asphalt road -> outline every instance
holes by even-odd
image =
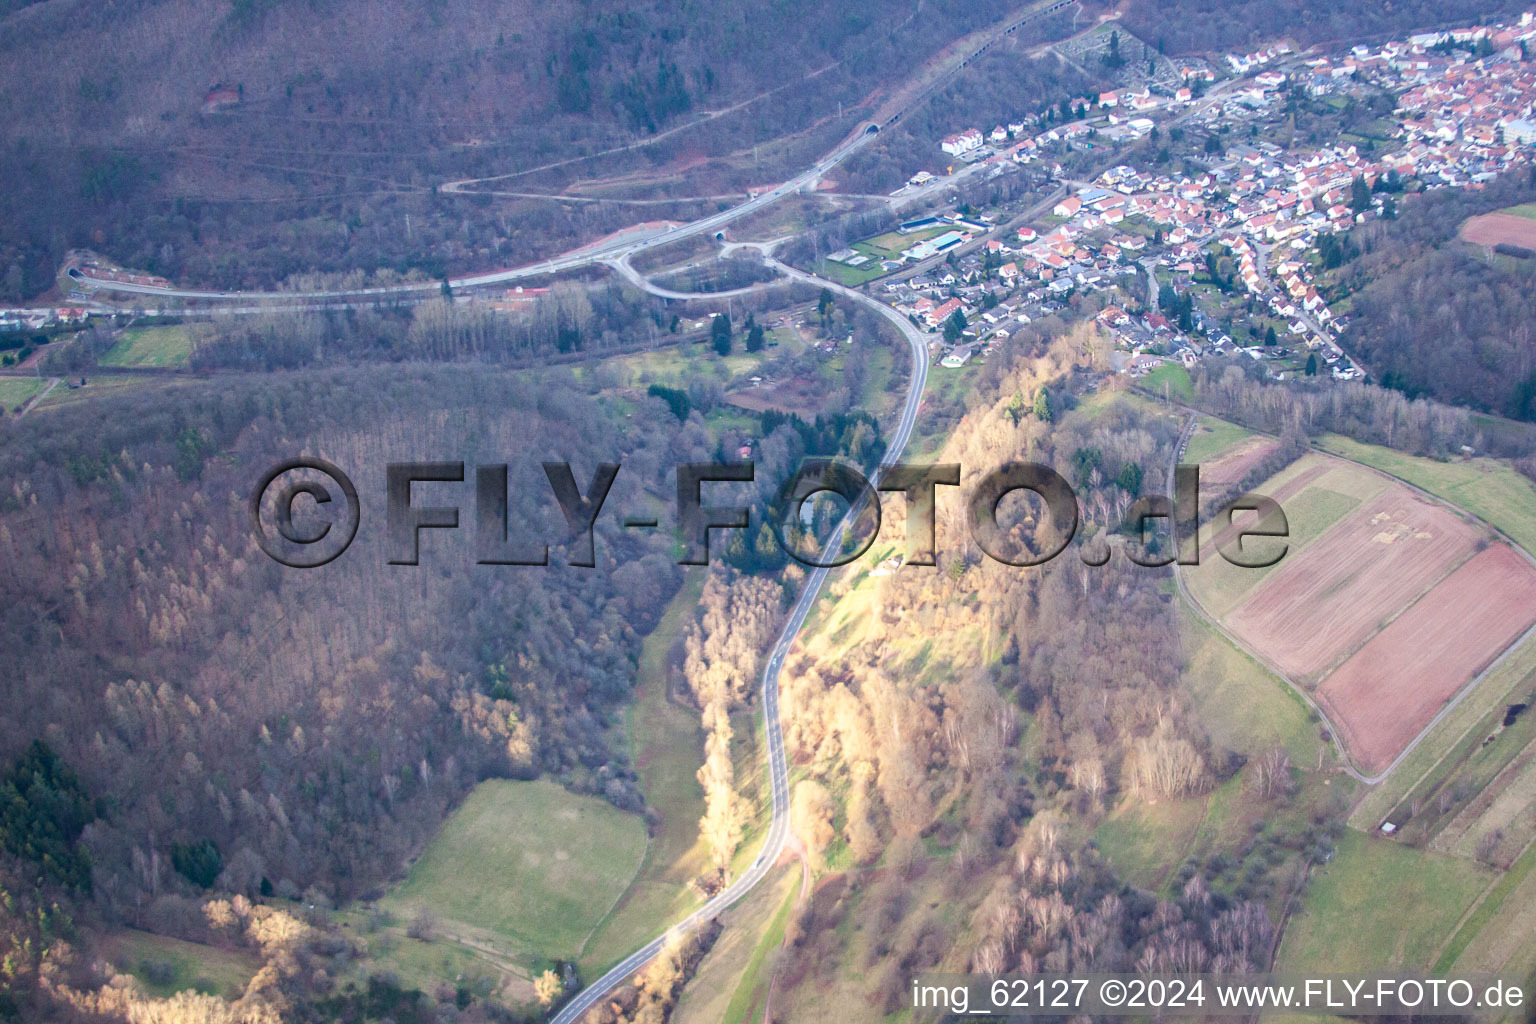
[[[663,950],[669,935],[686,932],[720,914],[752,890],[770,871],[784,849],[789,833],[789,800],[786,758],[779,711],[779,672],[828,575],[828,568],[812,570],[765,664],[761,682],[761,702],[767,738],[772,815],[763,848],[746,872],[688,917],[635,952],[583,989],[552,1018],[552,1024],[573,1024],[594,1005]],[[890,466],[899,461],[911,437],[928,372],[927,338],[900,313],[852,289],[807,274],[770,258],[767,262],[785,276],[830,289],[836,294],[865,305],[895,324],[911,347],[912,369],[905,401],[886,453],[871,482],[876,484]],[[824,550],[830,552],[839,549],[845,530],[863,508],[856,504],[839,524]]]
[[[947,81],[1003,38],[1033,20],[1073,5],[1078,0],[1042,0],[971,53],[878,126],[870,122],[815,164],[785,183],[721,212],[642,239],[617,240],[588,247],[525,266],[453,278],[447,283],[454,288],[470,288],[559,273],[603,262],[608,263],[654,248],[720,229],[810,185],[875,138],[880,128],[896,123],[904,113],[921,103],[940,81]],[[202,290],[132,284],[88,277],[82,273],[76,279],[82,284],[113,292],[216,302],[250,302],[328,300],[348,300],[348,305],[392,296],[415,295],[440,289],[441,282],[436,281],[359,289],[278,292]],[[448,182],[446,192],[459,192],[471,181]],[[951,181],[932,185],[934,190],[950,187]]]
[[[868,125],[802,173],[772,189],[719,213],[640,239],[617,240],[598,244],[531,265],[449,279],[451,288],[472,288],[568,271],[601,262],[607,262],[720,229],[816,182],[878,135],[874,125]],[[359,299],[365,300],[439,290],[442,282],[434,281],[359,289],[281,292],[237,291],[210,291],[135,284],[92,278],[80,272],[80,283],[115,292],[210,301],[273,301]]]

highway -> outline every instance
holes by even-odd
[[[451,278],[448,283],[454,289],[477,287],[554,274],[628,257],[640,252],[718,230],[816,182],[878,135],[878,127],[870,123],[802,173],[770,190],[713,215],[640,239],[621,239],[598,244],[521,267]],[[70,275],[84,285],[115,292],[218,302],[254,302],[308,300],[366,300],[439,290],[442,282],[433,281],[348,290],[290,291],[211,291],[136,284],[93,278],[77,270]]]
[[[901,116],[1005,37],[1034,20],[1074,5],[1079,0],[1040,0],[914,95],[906,98],[902,107],[885,117],[881,125],[869,121],[810,168],[774,188],[713,215],[639,239],[618,239],[599,243],[533,264],[448,279],[451,288],[473,288],[550,275],[617,260],[701,234],[714,232],[816,182],[876,137],[881,128],[895,124]],[[398,296],[416,295],[441,289],[442,281],[433,281],[346,290],[282,291],[203,290],[128,283],[90,277],[78,269],[71,269],[70,276],[82,285],[112,292],[221,303],[232,302],[252,303],[345,300],[348,305]],[[444,192],[459,194],[470,181],[445,183]],[[932,185],[933,191],[952,186],[953,180]],[[924,193],[900,198],[904,202],[927,197]],[[967,176],[973,170],[967,167],[957,177]]]
[[[772,816],[762,849],[746,872],[684,920],[639,949],[581,991],[552,1018],[552,1024],[574,1024],[594,1005],[658,954],[672,934],[686,932],[719,915],[753,889],[772,868],[782,852],[788,837],[789,796],[786,758],[779,711],[779,672],[830,571],[819,567],[811,572],[764,666],[760,696],[767,740]],[[786,277],[802,280],[869,307],[895,325],[910,345],[912,368],[905,401],[885,455],[871,482],[877,484],[888,468],[899,461],[909,441],[917,417],[929,368],[926,336],[897,311],[854,290],[810,275],[769,258],[767,262]],[[840,547],[845,531],[863,508],[856,503],[839,523],[824,550],[831,553]]]
[[[733,297],[754,293],[781,282],[768,282],[711,292],[685,292],[666,288],[655,284],[634,268],[626,256],[607,262],[618,274],[637,287],[651,294],[664,298],[678,300],[708,300]]]

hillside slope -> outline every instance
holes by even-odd
[[[733,187],[770,179],[850,130],[864,101],[952,40],[1022,5],[1005,0],[848,6],[800,0],[774,4],[701,4],[693,0],[537,4],[455,0],[403,0],[385,5],[238,0],[233,6],[178,0],[136,0],[115,4],[46,0],[0,19],[0,119],[6,142],[0,173],[11,188],[0,204],[0,286],[13,297],[45,288],[67,246],[90,245],[156,272],[225,284],[271,282],[301,269],[416,265],[432,271],[484,257],[514,259],[545,246],[667,213],[670,207],[565,211],[546,201],[437,201],[433,187],[454,178],[515,172],[624,145],[757,100],[602,168],[604,174],[672,161],[677,167],[820,126],[802,153],[766,146]],[[519,178],[515,188],[549,193],[567,182],[545,176]],[[528,227],[527,245],[495,248],[511,222]]]

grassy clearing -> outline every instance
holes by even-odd
[[[1478,516],[1501,530],[1529,552],[1536,552],[1536,485],[1503,462],[1479,457],[1467,462],[1444,462],[1412,456],[1376,446],[1363,444],[1339,435],[1326,435],[1317,442],[1323,449],[1398,477]]]
[[[1094,833],[1098,849],[1114,868],[1117,875],[1131,885],[1151,891],[1161,890],[1172,873],[1190,853],[1190,846],[1205,814],[1206,802],[1204,797],[1151,804],[1128,800],[1102,821]]]
[[[934,456],[941,450],[959,416],[946,417],[936,423],[932,410],[964,410],[967,396],[973,394],[983,365],[974,359],[960,368],[931,368],[924,389],[923,406],[917,418],[906,454],[911,459]]]
[[[1500,854],[1511,857],[1535,837],[1536,818],[1531,812],[1536,803],[1536,754],[1528,749],[1503,771],[1487,791],[1444,831],[1435,848],[1470,857],[1477,856],[1479,850],[1489,848],[1495,864],[1501,864]]]
[[[1165,898],[1177,898],[1186,878],[1197,871],[1209,882],[1213,891],[1231,900],[1258,900],[1267,904],[1274,919],[1279,919],[1293,879],[1312,850],[1328,840],[1316,822],[1338,814],[1350,799],[1354,788],[1341,778],[1305,771],[1292,771],[1298,788],[1287,801],[1261,801],[1255,797],[1250,770],[1244,769],[1201,798],[1153,804],[1125,803],[1100,825],[1093,838],[1104,857],[1126,882]]]
[[[893,231],[864,240],[854,246],[862,251],[876,251],[888,258],[894,258],[907,248],[955,229],[952,225],[945,224],[930,227],[903,234],[897,231]]]
[[[1461,926],[1442,951],[1433,968],[1436,975],[1442,975],[1451,970],[1473,941],[1491,921],[1508,917],[1506,905],[1536,868],[1536,846],[1531,846],[1516,862],[1498,883],[1489,890],[1473,912],[1462,922]],[[1520,902],[1530,902],[1529,895]]]
[[[792,887],[784,898],[747,962],[735,991],[727,1008],[724,1019],[729,1024],[749,1024],[757,1019],[756,1008],[767,984],[771,984],[772,978],[763,976],[765,964],[771,952],[783,944],[790,912],[794,904],[795,892]]]
[[[573,958],[636,875],[646,850],[645,824],[637,815],[627,814],[596,798],[574,795],[551,782],[483,782],[451,816],[401,884],[380,906],[406,919],[423,907],[445,920],[514,939],[543,956]]]
[[[768,333],[768,344],[770,348],[776,344],[791,352],[798,353],[805,351],[806,345],[799,332],[795,328],[782,326],[775,328]]]
[[[1536,933],[1536,874],[1531,870],[1536,863],[1536,847],[1525,854],[1488,893],[1481,904],[1470,914],[1442,953],[1439,962],[1448,962],[1455,971],[1498,973],[1521,977],[1531,972],[1536,953],[1531,937]]]
[[[101,365],[109,367],[130,367],[177,368],[188,364],[192,348],[190,332],[184,324],[167,326],[135,327],[124,330],[121,340],[101,359]]]
[[[708,869],[708,853],[697,832],[704,809],[703,791],[695,776],[703,760],[703,735],[698,715],[668,699],[669,654],[674,643],[683,633],[698,602],[705,574],[691,575],[641,648],[636,699],[627,716],[632,757],[646,801],[657,816],[643,864],[616,908],[591,937],[580,966],[592,978],[695,908],[700,901],[687,884]]]
[[[0,413],[19,411],[22,406],[47,386],[47,380],[34,377],[2,377],[0,381]]]
[[[747,354],[742,349],[745,340],[738,336],[734,353],[721,358],[709,342],[689,342],[629,355],[611,357],[603,361],[603,365],[617,374],[620,381],[629,386],[647,386],[654,383],[666,386],[677,386],[694,376],[705,373],[725,383],[755,371],[765,357],[761,354]]]
[[[1487,871],[1459,858],[1441,856],[1346,830],[1330,863],[1316,867],[1300,911],[1289,924],[1277,958],[1277,971],[1340,973],[1429,968],[1442,941],[1492,878]]]
[[[1214,461],[1219,455],[1248,437],[1252,436],[1251,432],[1233,423],[1206,416],[1200,416],[1197,420],[1197,426],[1190,438],[1182,461],[1187,464],[1202,464]]]
[[[881,276],[886,273],[878,259],[873,259],[860,267],[854,267],[841,263],[828,260],[821,260],[812,271],[818,275],[828,278],[847,287],[857,287]]]
[[[426,941],[406,935],[406,922],[394,921],[384,928],[370,925],[366,912],[343,912],[333,915],[333,921],[342,925],[363,942],[366,953],[359,963],[362,977],[381,971],[395,975],[402,987],[431,992],[444,985],[463,986],[485,998],[493,995],[511,1006],[533,1002],[530,966],[536,959],[528,955],[515,960],[509,951],[479,939],[456,941],[439,932]]]
[[[1536,219],[1536,203],[1528,203],[1515,206],[1499,211],[1500,212],[1506,213],[1531,219]]]
[[[62,383],[41,400],[35,408],[39,410],[57,407],[83,401],[109,393],[118,393],[129,390],[156,387],[168,387],[185,386],[191,378],[156,378],[148,375],[134,376],[103,374],[99,376],[87,374],[88,386],[72,390]]]
[[[1321,743],[1311,710],[1280,680],[1186,609],[1182,619],[1183,643],[1189,659],[1184,681],[1214,742],[1225,748],[1250,756],[1258,756],[1278,744],[1286,750],[1293,764],[1309,767],[1317,764]]]
[[[130,929],[105,936],[100,940],[101,954],[120,970],[133,975],[148,993],[163,998],[188,989],[207,994],[238,998],[261,965],[254,956],[136,930]]]
[[[1167,396],[1186,403],[1193,401],[1194,393],[1193,384],[1188,372],[1183,365],[1176,363],[1165,363],[1147,374],[1142,383],[1142,387],[1152,394],[1160,398]]]

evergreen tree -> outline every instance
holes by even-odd
[[[1357,214],[1362,213],[1370,208],[1372,204],[1371,188],[1366,184],[1363,175],[1358,175],[1352,180],[1350,208]]]
[[[711,327],[711,336],[716,353],[722,357],[729,355],[732,349],[732,331],[731,322],[728,314],[720,314],[713,319]]]
[[[966,318],[961,310],[957,310],[944,323],[943,334],[946,342],[953,344],[962,336],[968,325]]]

